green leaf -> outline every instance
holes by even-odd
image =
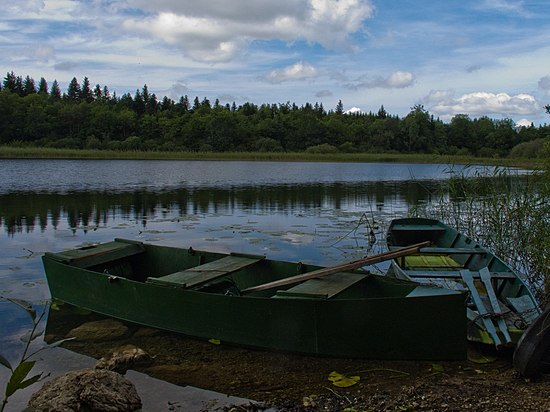
[[[5,395],[7,397],[9,397],[18,390],[23,388],[26,386],[21,386],[23,382],[33,367],[36,361],[26,361],[19,364],[15,370],[14,370],[6,388]]]
[[[474,363],[479,364],[486,364],[495,362],[497,359],[495,356],[489,355],[482,353],[479,351],[472,348],[471,350],[469,347],[467,355],[468,359],[468,360]]]
[[[7,300],[19,306],[25,310],[31,317],[33,321],[36,319],[36,311],[35,311],[30,303],[26,301],[20,299],[16,299],[8,298]]]
[[[329,374],[328,380],[332,382],[334,386],[346,388],[354,385],[358,383],[361,377],[357,376],[347,376],[334,371]]]
[[[43,373],[40,373],[20,383],[20,385],[19,389],[23,389],[37,382],[41,378],[42,374]]]
[[[446,370],[445,369],[443,365],[434,363],[434,364],[431,365],[431,372],[438,373],[442,373]]]
[[[1,355],[0,356],[0,364],[1,364],[6,367],[10,369],[10,370],[12,369],[11,365],[8,360]]]

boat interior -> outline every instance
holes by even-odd
[[[497,346],[510,343],[512,339],[508,329],[516,329],[517,324],[524,327],[538,316],[538,308],[516,273],[491,252],[462,234],[439,225],[422,223],[417,225],[411,224],[396,224],[392,226],[388,235],[388,242],[390,249],[397,248],[428,239],[433,246],[421,248],[419,253],[396,259],[391,271],[393,275],[468,293],[470,297],[468,301],[468,316],[470,320],[483,326]]]
[[[124,278],[157,286],[230,295],[241,295],[245,289],[320,269],[320,267],[308,264],[270,260],[264,256],[233,253],[225,254],[153,245],[122,239],[115,239],[115,241],[54,254],[47,254],[50,258],[58,260],[73,266],[96,272],[107,274],[113,282],[120,278]],[[247,295],[254,297],[267,297],[279,299],[307,298],[314,299],[348,299],[378,297],[408,297],[445,294],[442,290],[401,280],[372,274],[364,270],[354,270],[335,273],[275,288],[254,292]]]

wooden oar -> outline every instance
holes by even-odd
[[[353,270],[365,266],[416,253],[422,248],[430,245],[430,240],[398,249],[366,257],[355,261],[321,269],[306,273],[255,286],[242,290],[241,293],[244,294],[292,284],[307,280],[345,271]]]

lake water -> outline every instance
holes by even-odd
[[[118,237],[188,248],[264,254],[270,258],[330,265],[350,260],[382,250],[384,232],[390,219],[405,216],[411,208],[428,202],[440,192],[441,183],[450,176],[451,167],[443,165],[272,162],[48,160],[0,160],[0,297],[28,300],[39,310],[50,297],[40,258],[45,251],[58,251],[96,242],[108,241]],[[13,362],[24,346],[20,338],[29,328],[29,318],[21,308],[5,300],[0,300],[0,354]],[[491,173],[493,168],[469,167],[465,173]],[[5,370],[0,371],[0,388],[4,389]],[[45,357],[44,368],[59,360]]]

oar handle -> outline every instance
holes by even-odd
[[[244,289],[240,292],[243,294],[270,289],[277,287],[284,286],[315,278],[321,277],[340,272],[352,270],[365,266],[416,253],[423,247],[429,246],[432,243],[429,241],[419,243],[394,250],[385,252],[378,254],[369,256],[358,260],[338,265],[331,267],[327,267],[303,274],[293,276]]]

